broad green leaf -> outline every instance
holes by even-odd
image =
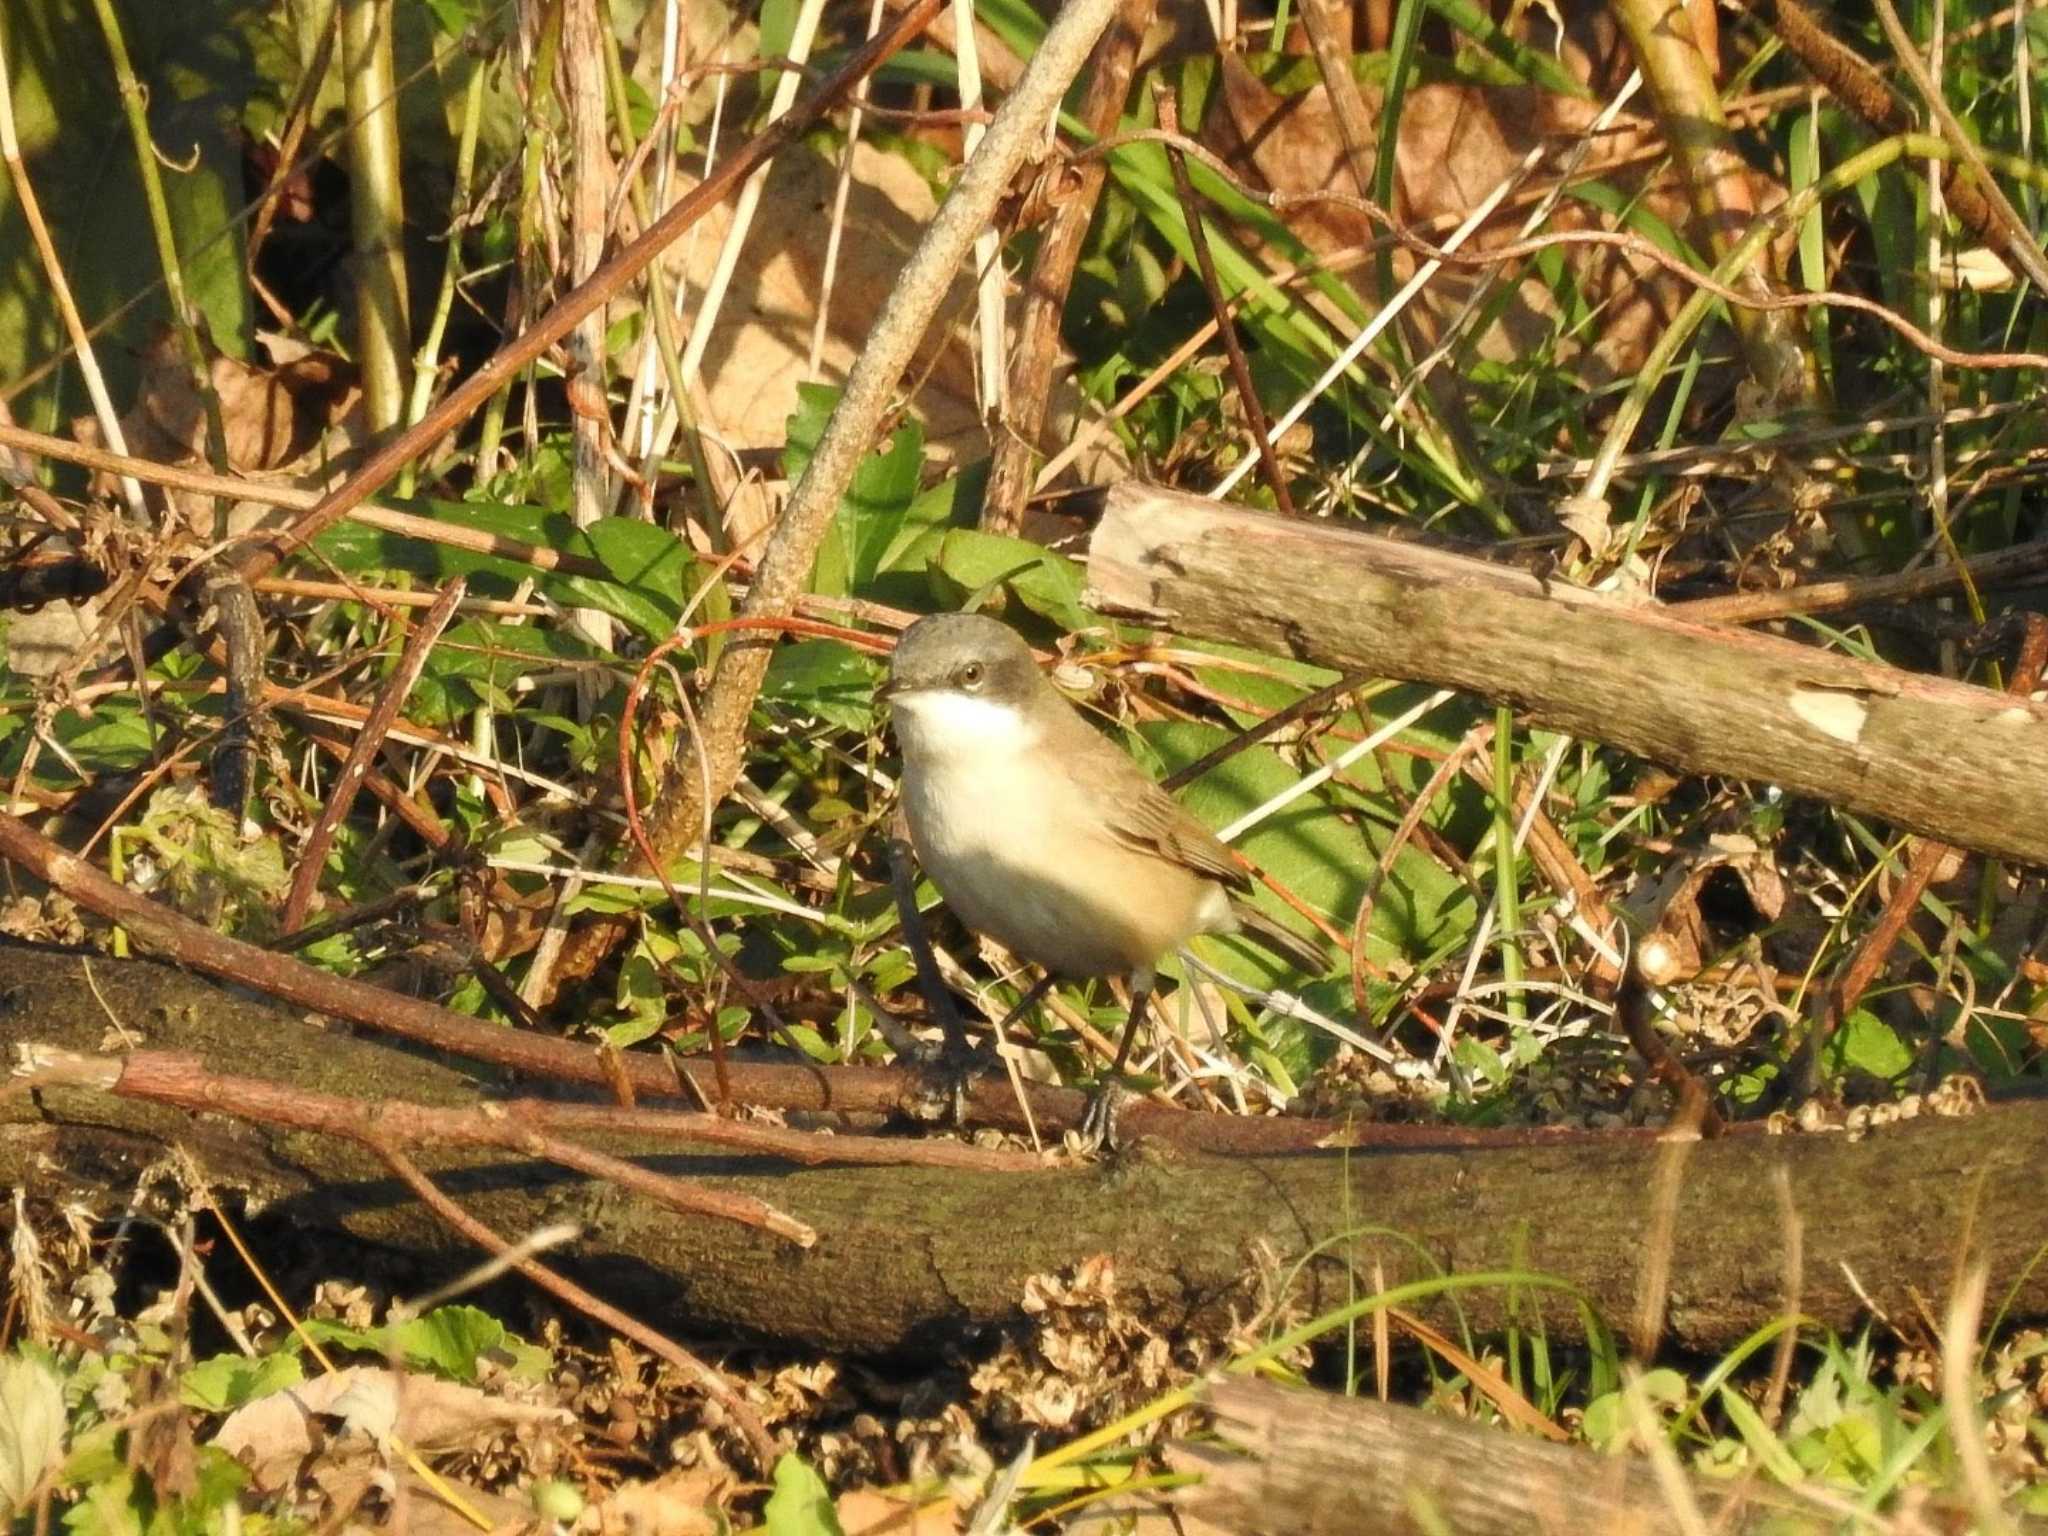
[[[396,1339],[409,1364],[430,1369],[452,1380],[473,1384],[478,1376],[478,1363],[483,1354],[502,1345],[508,1334],[501,1322],[474,1306],[444,1306],[399,1326]]]
[[[873,694],[881,668],[863,654],[837,641],[816,639],[783,644],[774,650],[761,691],[762,699],[817,717],[845,730],[865,731],[874,719]]]
[[[989,594],[1001,590],[1063,630],[1074,631],[1099,626],[1103,621],[1083,604],[1084,577],[1076,563],[1031,542],[967,529],[951,529],[941,536],[930,573],[940,596],[953,606],[984,605]]]
[[[1253,863],[1344,930],[1351,924],[1387,833],[1364,828],[1340,814],[1323,790],[1308,793],[1258,824],[1236,844]],[[1448,873],[1411,846],[1403,849],[1376,900],[1369,938],[1375,960],[1384,961],[1434,948],[1463,931],[1472,920],[1469,892]],[[1210,827],[1221,827],[1298,782],[1301,773],[1269,748],[1255,747],[1238,752],[1179,793],[1183,804]],[[1159,772],[1171,772],[1230,739],[1232,733],[1205,724],[1174,723],[1145,727],[1141,738],[1159,758]],[[1300,923],[1276,898],[1262,891],[1255,898],[1264,909],[1295,927]],[[1270,978],[1270,966],[1256,973]]]
[[[605,1026],[605,1035],[609,1044],[618,1049],[627,1049],[657,1034],[667,1024],[668,1002],[659,965],[650,953],[644,937],[629,953],[621,965],[614,995],[616,1007],[628,1017]]]
[[[813,582],[814,590],[834,596],[865,590],[879,572],[918,495],[922,466],[923,440],[921,428],[908,424],[898,429],[883,452],[863,456],[835,514],[832,530],[820,549]],[[803,384],[798,391],[798,406],[789,419],[784,465],[792,484],[805,472],[840,395],[836,389]]]
[[[379,575],[402,570],[437,586],[460,574],[471,578],[472,595],[506,597],[525,579],[552,602],[606,612],[650,639],[668,635],[680,615],[695,562],[689,548],[673,534],[635,518],[604,518],[587,530],[578,530],[567,514],[509,503],[466,503],[420,500],[391,505],[460,528],[493,534],[598,562],[611,574],[607,581],[535,567],[518,561],[426,541],[344,520],[314,541],[321,556],[346,573]]]
[[[1860,1008],[1850,1012],[1829,1040],[1826,1057],[1830,1070],[1837,1073],[1852,1070],[1885,1080],[1896,1078],[1912,1065],[1913,1053],[1892,1028],[1868,1011]]]
[[[1755,1408],[1741,1393],[1724,1385],[1719,1394],[1720,1406],[1752,1452],[1779,1480],[1795,1486],[1803,1480],[1799,1463],[1766,1424]]]
[[[844,1536],[831,1497],[822,1478],[806,1461],[787,1452],[777,1462],[773,1475],[775,1487],[763,1509],[764,1526],[770,1536]]]
[[[1602,1451],[1624,1450],[1631,1446],[1634,1427],[1626,1397],[1617,1389],[1595,1397],[1586,1408],[1583,1426],[1588,1441]],[[1644,1401],[1653,1411],[1678,1409],[1688,1401],[1689,1392],[1686,1378],[1671,1368],[1657,1368],[1643,1374],[1636,1385]]]
[[[503,710],[516,708],[522,696],[515,689],[521,679],[546,666],[598,662],[606,654],[564,629],[509,624],[485,619],[467,619],[450,626],[433,649],[406,706],[407,717],[425,725],[443,725],[484,705]]]
[[[190,1406],[212,1412],[226,1412],[303,1380],[303,1365],[297,1353],[281,1350],[253,1359],[237,1354],[222,1354],[198,1363],[186,1372],[180,1386],[181,1400]]]

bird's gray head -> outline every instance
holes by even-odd
[[[951,691],[996,703],[1023,704],[1043,686],[1043,680],[1027,645],[1011,628],[992,618],[974,614],[940,614],[921,619],[903,633],[893,654],[884,694],[897,699],[920,692]]]

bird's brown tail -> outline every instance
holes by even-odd
[[[1311,977],[1321,977],[1329,969],[1329,956],[1321,946],[1285,927],[1248,903],[1233,900],[1232,909],[1242,935],[1252,940]]]

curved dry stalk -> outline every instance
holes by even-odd
[[[597,0],[568,0],[563,9],[562,71],[570,133],[570,189],[569,272],[572,285],[585,283],[601,264],[607,233],[607,206],[612,190],[612,167],[607,146],[602,27],[605,23]],[[572,372],[568,384],[573,440],[571,520],[579,528],[589,528],[606,514],[610,505],[609,463],[612,428],[608,391],[605,305],[600,304],[582,319],[567,340]],[[577,609],[570,614],[567,628],[602,654],[616,649],[616,625],[610,615],[596,609]],[[576,691],[579,714],[586,721],[593,718],[606,681],[599,673],[581,674]]]
[[[821,541],[945,291],[1015,174],[1036,149],[1048,120],[1109,20],[1116,0],[1068,0],[1018,82],[903,269],[846,381],[843,393],[760,561],[741,613],[756,618],[786,614],[806,587]],[[712,801],[722,798],[738,773],[747,721],[769,662],[766,646],[737,645],[726,649],[705,704],[703,730]],[[702,815],[689,775],[673,764],[651,829],[657,854],[666,862],[686,846]]]

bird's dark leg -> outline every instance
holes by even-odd
[[[1007,1029],[1035,1007],[1051,988],[1056,979],[1052,972],[1041,973],[1039,978],[995,1026],[994,1033],[998,1048]]]
[[[917,907],[908,832],[899,806],[886,840],[891,876],[891,886],[905,940],[912,957],[920,990],[944,1032],[947,1052],[964,1059],[972,1054],[972,1046],[953,998],[939,974],[937,965]]]
[[[1156,979],[1151,971],[1133,974],[1131,982],[1131,1004],[1128,1018],[1112,1068],[1112,1075],[1119,1075],[1123,1072],[1136,1037],[1144,1019]]]
[[[1150,969],[1134,973],[1130,979],[1131,999],[1130,1012],[1109,1074],[1091,1096],[1079,1129],[1080,1137],[1088,1146],[1113,1149],[1117,1142],[1117,1120],[1121,1102],[1128,1094],[1121,1078],[1139,1030],[1145,1018],[1156,979]]]

